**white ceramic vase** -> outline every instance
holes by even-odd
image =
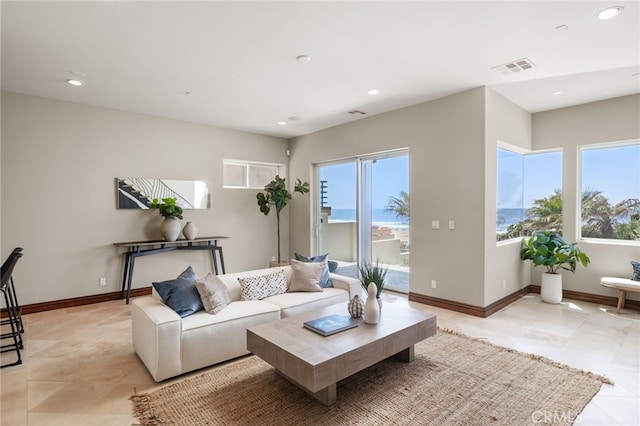
[[[194,223],[192,222],[187,222],[182,231],[184,236],[188,240],[192,240],[196,238],[198,234],[198,229]]]
[[[178,219],[174,217],[167,216],[163,221],[160,226],[160,231],[162,236],[165,241],[176,241],[181,231],[181,227],[180,223]]]
[[[364,314],[364,319],[365,323],[370,324],[377,324],[379,320],[380,314],[380,306],[376,298],[377,291],[377,287],[374,283],[370,283],[367,288],[368,297],[365,305]]]
[[[554,304],[558,304],[561,302],[563,294],[562,293],[562,275],[557,273],[548,273],[546,272],[542,274],[541,291],[541,297],[542,301],[547,303]]]

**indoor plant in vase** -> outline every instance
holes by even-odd
[[[367,293],[369,284],[375,284],[376,290],[375,297],[380,310],[383,305],[380,298],[383,290],[388,269],[382,266],[378,258],[375,263],[364,262],[358,266],[359,271],[360,281],[362,286]]]
[[[531,260],[535,266],[544,266],[546,269],[542,276],[541,289],[541,297],[543,301],[547,303],[558,304],[562,299],[562,276],[559,272],[560,269],[570,270],[573,274],[579,262],[585,267],[590,263],[589,257],[583,252],[577,248],[576,243],[567,243],[558,232],[550,230],[543,231],[534,231],[532,235],[529,239],[522,239],[520,255],[522,260]]]
[[[288,190],[286,186],[285,179],[276,175],[274,179],[264,187],[264,192],[259,192],[256,196],[258,205],[261,211],[264,215],[268,215],[273,207],[276,213],[277,229],[277,266],[282,265],[281,258],[280,217],[280,213],[292,198],[292,194]],[[297,193],[304,194],[309,192],[309,182],[303,182],[297,178],[293,193]]]
[[[176,198],[164,198],[160,201],[155,197],[149,205],[150,209],[158,209],[160,215],[165,218],[160,227],[161,234],[165,241],[176,241],[181,231],[181,226],[178,220],[183,218],[183,208],[176,204]]]

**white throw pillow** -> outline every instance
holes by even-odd
[[[288,291],[291,292],[321,292],[324,290],[320,285],[320,279],[325,266],[325,262],[302,262],[291,258],[292,276]]]
[[[241,288],[241,300],[260,300],[270,296],[281,294],[287,292],[287,283],[286,276],[283,270],[279,269],[278,272],[266,275],[253,276],[238,278]]]
[[[195,284],[206,312],[210,314],[216,314],[218,313],[231,302],[230,292],[226,286],[219,277],[209,272],[206,276],[197,279]]]

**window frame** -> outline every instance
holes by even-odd
[[[558,152],[561,156],[565,155],[563,147],[537,150],[533,150],[514,145],[498,140],[496,146],[496,172],[495,176],[496,200],[494,204],[495,210],[495,216],[497,219],[498,211],[497,199],[498,197],[498,176],[497,159],[498,151],[500,148],[523,156]],[[519,244],[523,237],[519,236],[503,240],[497,240],[498,231],[497,226],[497,221],[493,220],[496,225],[494,230],[496,246],[500,246],[518,242]],[[564,169],[563,162],[561,159],[561,174],[560,189],[564,195],[564,181],[563,183]],[[522,182],[524,195],[526,183],[523,174]],[[564,219],[565,212],[564,204],[562,214]],[[524,209],[524,197],[522,209]]]
[[[582,237],[582,198],[583,186],[582,182],[583,178],[583,152],[586,150],[613,148],[638,145],[640,146],[640,139],[629,139],[627,140],[617,141],[578,145],[576,151],[576,206],[578,206],[575,213],[576,217],[576,226],[575,233],[578,241],[582,241],[591,244],[603,244],[625,246],[640,246],[640,240],[631,240],[604,238]]]
[[[273,163],[253,161],[241,160],[223,159],[223,189],[241,189],[260,190],[264,189],[264,185],[258,186],[252,186],[250,179],[250,167],[276,167],[276,172],[272,179],[274,179],[276,175],[283,176],[286,174],[286,165],[281,163]],[[245,168],[244,173],[244,180],[247,184],[243,186],[227,185],[225,184],[224,167],[228,165],[235,166],[241,166]]]

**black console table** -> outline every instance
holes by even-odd
[[[126,302],[128,305],[130,298],[131,288],[135,259],[138,257],[178,250],[207,250],[211,251],[214,273],[218,274],[220,269],[223,274],[226,273],[224,263],[224,259],[222,249],[218,244],[218,240],[229,238],[224,236],[215,236],[211,237],[201,237],[191,240],[179,240],[171,242],[161,240],[155,241],[144,241],[124,242],[114,243],[115,246],[126,249],[124,253],[124,268],[121,294],[121,298],[125,298],[126,291]]]

